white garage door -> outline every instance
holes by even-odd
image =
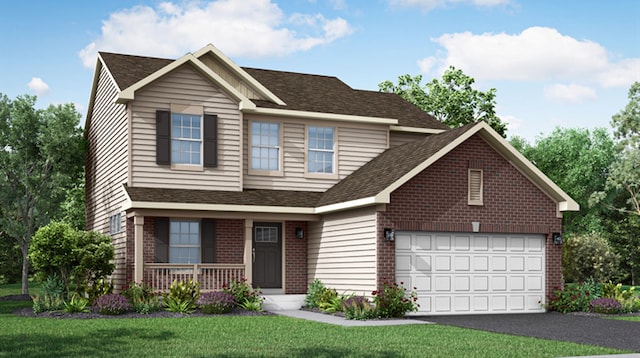
[[[545,282],[545,239],[543,235],[510,234],[503,235],[463,233],[397,232],[396,237],[396,282],[402,282],[407,289],[417,288],[420,306],[418,314],[439,315],[464,314],[523,313],[544,312]]]

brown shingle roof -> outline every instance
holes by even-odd
[[[285,107],[272,102],[260,100],[252,100],[258,107],[282,109],[383,118],[393,118],[398,120],[400,126],[437,129],[449,129],[445,125],[395,94],[374,91],[354,90],[336,77],[249,68],[242,68],[250,75],[286,103]],[[121,91],[125,89],[172,62],[174,60],[100,52],[101,56]]]

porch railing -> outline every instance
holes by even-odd
[[[216,291],[220,290],[234,279],[239,280],[245,276],[245,266],[242,264],[177,264],[155,263],[146,263],[144,266],[144,281],[159,291],[167,291],[174,280],[188,281],[190,279],[200,283],[200,289],[204,291]]]

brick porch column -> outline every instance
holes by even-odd
[[[144,220],[144,216],[140,216],[136,214],[134,217],[134,283],[143,283],[144,265],[144,257],[143,253],[144,249],[143,240],[144,228],[143,230]]]
[[[248,283],[252,284],[252,275],[253,253],[252,243],[253,223],[253,219],[245,219],[245,234],[244,257],[245,273],[245,277]]]

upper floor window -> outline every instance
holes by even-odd
[[[317,173],[334,174],[334,163],[335,153],[334,146],[335,142],[334,135],[335,131],[333,127],[307,126],[307,173]]]
[[[280,171],[281,144],[280,133],[280,123],[266,122],[254,122],[250,123],[251,141],[251,152],[250,167],[252,170],[275,171]]]
[[[202,129],[201,116],[197,115],[176,113],[171,113],[171,164],[201,165],[202,161]]]

